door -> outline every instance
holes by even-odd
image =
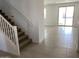
[[[73,24],[73,18],[74,10],[74,6],[70,6],[66,7],[60,7],[59,10],[59,19],[58,23],[59,25],[63,25],[72,26]]]

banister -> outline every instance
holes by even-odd
[[[3,33],[5,35],[8,37],[9,42],[13,44],[14,46],[15,44],[16,49],[15,53],[19,55],[20,55],[19,46],[18,36],[17,31],[17,26],[12,26],[0,13],[0,29]],[[14,47],[14,49],[15,49],[15,48]]]
[[[15,31],[16,43],[18,51],[19,56],[20,55],[19,46],[18,42],[19,44],[18,37],[17,30],[17,26],[13,26]]]
[[[3,19],[9,26],[13,28],[13,26],[3,17],[0,13],[0,18],[4,18]]]

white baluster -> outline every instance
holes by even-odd
[[[0,15],[0,29],[4,34],[5,35],[9,38],[9,41],[10,39],[17,48],[17,52],[19,56],[20,55],[19,46],[18,36],[17,31],[17,27],[16,26],[12,26],[4,17]]]

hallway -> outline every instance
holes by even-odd
[[[45,27],[44,35],[45,33],[44,38],[45,36],[44,42],[43,42],[39,44],[34,44],[34,43],[25,48],[21,53],[21,56],[19,57],[31,57],[29,58],[38,57],[40,58],[45,57],[50,57],[48,58],[53,57],[53,58],[57,57],[55,58],[62,57],[60,58],[65,57],[79,57],[78,52],[77,54],[78,40],[78,32],[77,28],[68,27],[58,26],[60,27],[56,26],[52,26],[54,27]]]

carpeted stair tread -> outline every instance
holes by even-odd
[[[26,46],[33,41],[31,39],[27,39],[29,40],[23,41],[20,45],[20,49],[24,48]]]

